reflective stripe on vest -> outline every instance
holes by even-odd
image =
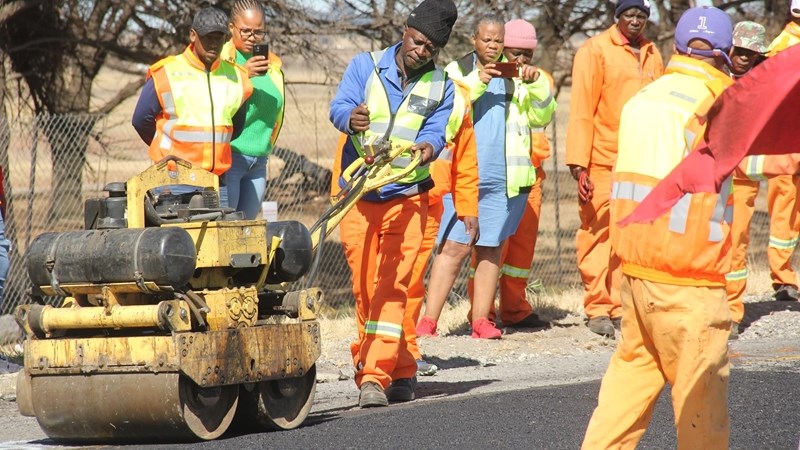
[[[505,142],[506,180],[507,196],[510,198],[529,191],[536,180],[536,170],[531,160],[531,129],[528,124],[527,116],[520,111],[518,106],[513,100],[514,96],[509,96],[507,91],[506,100],[506,125]],[[509,90],[509,83],[505,88]],[[522,89],[515,86],[514,89]]]
[[[392,114],[387,91],[379,76],[377,64],[385,54],[385,50],[370,53],[375,66],[365,86],[365,102],[370,112],[370,125],[367,131],[352,136],[351,140],[359,155],[365,155],[361,144],[374,137],[380,137],[391,142],[393,146],[400,145],[406,147],[413,146],[425,119],[437,109],[444,97],[446,82],[444,71],[437,67],[421,76],[414,84],[411,90],[404,98],[397,111]],[[410,184],[426,179],[429,175],[429,165],[418,167],[397,183]],[[413,156],[410,151],[405,151],[390,163],[394,173],[399,172],[410,164]]]
[[[748,276],[748,269],[746,268],[733,271],[725,275],[726,281],[737,281],[746,280]]]
[[[155,135],[149,151],[152,160],[157,161],[168,155],[176,155],[218,175],[224,173],[231,165],[230,144],[233,134],[233,116],[243,102],[244,90],[241,75],[232,64],[220,62],[212,72],[207,73],[193,66],[183,53],[154,68],[151,73],[157,95],[162,106],[162,114],[157,118]]]
[[[402,333],[402,325],[383,321],[372,321],[368,320],[365,324],[365,334],[381,335],[400,339]]]
[[[708,239],[711,242],[719,242],[723,239],[722,223],[728,223],[732,221],[733,210],[731,205],[727,205],[727,195],[720,194],[718,198],[709,224],[710,228]],[[685,194],[670,210],[668,231],[680,234],[685,234],[688,226],[689,212],[693,194]],[[616,200],[628,200],[640,203],[651,191],[652,187],[631,182],[613,182],[611,199]],[[721,186],[721,192],[729,192],[732,178],[728,177]]]

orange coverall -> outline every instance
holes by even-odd
[[[730,230],[731,240],[731,271],[726,276],[726,291],[732,322],[741,323],[744,316],[744,308],[743,297],[746,287],[748,273],[747,262],[747,250],[750,240],[750,225],[755,207],[755,200],[758,194],[760,182],[734,176],[733,182],[733,219]]]
[[[798,233],[800,229],[800,220],[798,220],[798,208],[797,195],[800,188],[800,176],[784,175],[768,179],[768,214],[770,218],[770,234],[767,252],[773,286],[775,288],[784,285],[798,286],[797,277],[791,265],[791,258],[798,241]],[[800,25],[791,21],[773,41],[770,46],[768,56],[772,57],[787,48],[800,43]]]
[[[664,76],[629,101],[622,112],[620,127],[619,157],[614,170],[611,215],[611,241],[622,263],[620,292],[623,309],[620,340],[601,383],[597,406],[588,425],[582,448],[587,450],[602,449],[634,449],[644,433],[652,416],[655,404],[666,383],[671,385],[671,396],[678,449],[728,449],[729,421],[727,399],[729,368],[727,349],[730,319],[725,290],[725,274],[729,272],[730,228],[732,201],[728,181],[723,185],[720,193],[701,192],[686,194],[675,207],[651,222],[616,225],[640,205],[641,201],[704,136],[706,123],[702,118],[714,102],[733,82],[726,74],[703,62],[683,55],[673,55]],[[652,123],[655,130],[641,124]]]
[[[420,314],[425,293],[424,276],[437,236],[443,211],[442,196],[448,192],[452,192],[455,208],[459,217],[478,216],[478,186],[479,182],[476,147],[471,117],[471,106],[468,100],[457,134],[452,141],[448,143],[448,149],[451,153],[451,161],[441,158],[432,163],[431,172],[435,187],[428,192],[429,196],[428,217],[423,236],[423,242],[416,259],[408,289],[408,299],[403,324],[403,330],[408,349],[415,359],[421,359],[422,355],[417,343],[416,326]],[[456,87],[456,95],[464,95],[464,98],[469,99],[469,90],[462,84],[454,80]]]
[[[567,135],[566,165],[585,167],[594,186],[592,201],[579,205],[581,226],[576,235],[577,260],[584,286],[584,308],[589,319],[604,316],[615,318],[621,315],[618,291],[620,273],[618,259],[612,253],[609,238],[609,201],[611,193],[611,172],[616,160],[618,131],[621,110],[626,101],[643,87],[663,74],[663,59],[653,43],[643,38],[637,55],[615,24],[602,33],[589,39],[576,53],[573,64],[570,112]]]
[[[790,285],[797,287],[798,283],[796,274],[791,265],[791,258],[798,241],[798,231],[800,227],[800,221],[798,221],[798,189],[800,189],[800,177],[791,175],[783,175],[769,179],[767,199],[768,203],[768,213],[770,220],[770,234],[767,252],[773,287],[777,288],[781,285]]]

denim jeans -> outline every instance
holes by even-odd
[[[0,213],[0,304],[2,304],[5,284],[9,268],[9,257],[10,241],[5,238],[5,227],[2,215]]]
[[[222,175],[220,182],[220,202],[223,207],[231,207],[238,211],[244,211],[246,219],[255,219],[261,207],[261,203],[264,198],[266,187],[266,169],[268,156],[257,157],[249,156],[236,152],[232,152],[232,167]]]

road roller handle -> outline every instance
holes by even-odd
[[[352,207],[367,193],[402,179],[415,170],[421,162],[422,154],[419,150],[411,152],[411,157],[407,161],[403,161],[404,167],[396,171],[397,161],[404,158],[403,154],[410,152],[410,147],[399,145],[391,145],[390,141],[379,139],[363,143],[364,156],[360,157],[343,170],[341,175],[346,184],[336,196],[332,198],[332,204],[310,229],[314,249],[324,240],[328,233],[334,229]]]

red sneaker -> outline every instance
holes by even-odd
[[[438,336],[437,331],[437,321],[424,316],[423,316],[418,323],[416,328],[416,332],[417,336],[430,336],[434,337]]]
[[[501,339],[502,332],[497,328],[495,323],[485,318],[475,320],[472,324],[472,337],[482,339]]]

